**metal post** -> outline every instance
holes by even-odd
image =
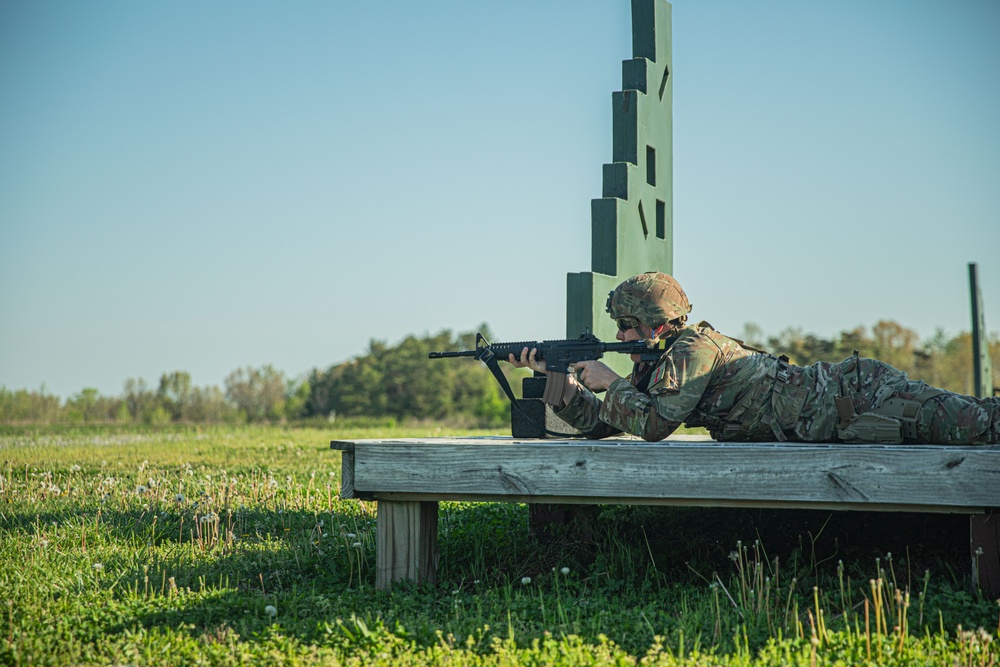
[[[974,386],[974,395],[978,398],[984,398],[993,396],[992,368],[981,292],[979,288],[977,263],[968,263],[971,298],[972,322],[972,335]]]

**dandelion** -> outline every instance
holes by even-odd
[[[147,487],[143,485],[139,485],[136,489],[136,492],[141,495],[146,493],[148,491]]]
[[[70,467],[70,471],[73,472],[77,472],[81,470],[82,469],[80,465],[75,464]]]
[[[99,562],[92,565],[92,569],[99,572],[103,570],[104,568],[103,564]]]
[[[178,503],[183,503],[185,499],[184,495],[180,493],[178,493],[177,495],[176,493],[174,500]]]
[[[359,550],[362,548],[362,543],[360,542],[356,542],[352,544],[352,546],[353,548]]]
[[[354,539],[356,538],[356,534],[354,533],[347,533],[346,535],[347,539]]]
[[[565,566],[563,567],[562,567],[560,571],[563,576],[568,576],[570,573],[570,568]]]
[[[272,478],[269,479],[268,483],[268,487],[271,488],[277,488],[278,484],[277,480],[272,477]]]
[[[276,607],[272,605],[267,605],[264,610],[266,615],[272,618],[276,617],[277,613]]]
[[[290,476],[286,476],[286,483],[291,484],[293,480],[292,476],[288,475]]]
[[[200,517],[200,523],[205,524],[216,522],[218,518],[216,514],[212,513],[208,513]]]
[[[526,576],[521,579],[522,586],[523,585],[528,585],[530,584],[532,580],[530,576]]]

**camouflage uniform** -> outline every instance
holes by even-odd
[[[886,426],[898,436],[874,441],[977,445],[1000,443],[1000,398],[978,399],[933,388],[880,361],[853,356],[839,363],[821,362],[800,368],[720,334],[704,322],[684,329],[659,361],[611,384],[603,401],[581,386],[567,406],[556,410],[556,415],[593,438],[604,438],[624,431],[654,442],[666,437],[681,425],[706,427],[716,440],[836,442],[873,441],[871,434]],[[835,403],[837,396],[854,416],[851,424],[842,418]]]

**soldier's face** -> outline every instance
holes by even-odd
[[[648,326],[640,323],[635,327],[623,331],[619,330],[616,335],[617,340],[624,342],[630,342],[638,340],[647,339],[652,337],[652,329]],[[631,358],[634,363],[638,363],[641,359],[641,355],[631,355]]]

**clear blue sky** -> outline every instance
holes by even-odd
[[[565,274],[590,269],[590,200],[601,194],[601,165],[611,160],[611,94],[621,88],[621,60],[632,57],[628,0],[472,2],[191,1],[70,3],[50,1],[0,3],[0,386],[47,390],[65,398],[87,386],[118,395],[129,376],[155,385],[162,372],[187,370],[197,386],[218,385],[236,367],[270,363],[293,377],[361,354],[372,337],[395,343],[407,334],[472,329],[487,321],[501,340],[564,337]],[[1000,329],[1000,5],[994,0],[933,1],[741,2],[677,0],[673,5],[675,270],[701,318],[737,336],[748,321],[773,334],[791,325],[822,336],[891,318],[927,337],[940,327],[951,335],[970,329],[967,262],[978,261],[990,330]]]

